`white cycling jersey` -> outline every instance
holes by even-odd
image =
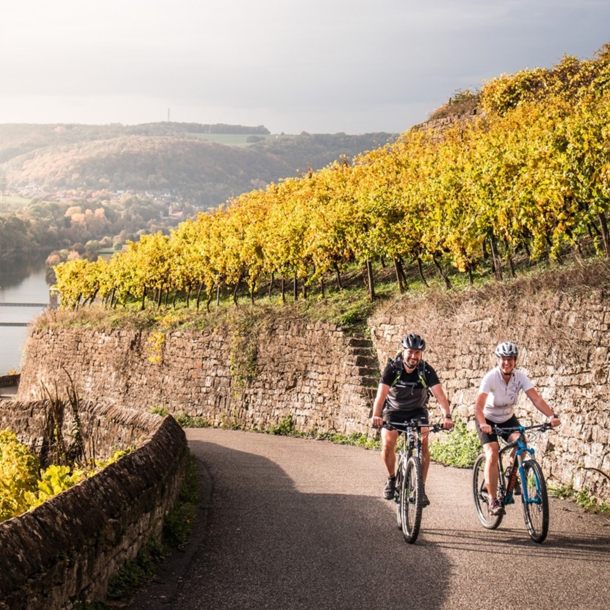
[[[479,394],[483,393],[487,394],[484,410],[484,416],[495,423],[502,424],[512,417],[514,413],[514,406],[518,399],[519,393],[522,389],[525,393],[534,387],[527,375],[520,370],[514,369],[508,382],[505,382],[499,367],[495,367],[484,376],[479,387]]]

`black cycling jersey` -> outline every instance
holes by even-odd
[[[399,411],[411,411],[425,408],[429,398],[428,389],[440,383],[437,373],[428,363],[424,363],[416,368],[413,372],[409,373],[405,370],[401,358],[393,362],[388,363],[381,377],[381,383],[391,386],[383,410],[383,414]],[[397,366],[403,367],[399,370]]]

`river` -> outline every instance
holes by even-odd
[[[27,323],[42,313],[43,309],[39,307],[6,307],[2,303],[49,303],[49,286],[46,280],[44,261],[37,259],[31,261],[0,262],[0,376],[12,370],[20,372],[28,330],[27,326],[3,326],[2,323]]]

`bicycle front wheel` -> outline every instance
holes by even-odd
[[[413,544],[418,536],[420,528],[423,508],[422,504],[423,500],[423,475],[420,461],[416,456],[412,456],[407,462],[400,490],[400,509],[403,535],[406,542]]]
[[[502,514],[496,515],[492,515],[489,510],[489,495],[485,480],[485,476],[486,454],[480,454],[476,460],[473,469],[473,491],[474,501],[478,516],[483,526],[487,529],[496,529],[501,523],[503,516]]]
[[[399,530],[402,530],[402,520],[400,498],[402,486],[402,482],[404,479],[404,474],[405,468],[401,463],[397,472],[396,479],[396,491],[394,500],[396,504],[396,510],[397,526]]]
[[[549,525],[549,504],[546,484],[542,470],[539,464],[535,460],[531,459],[523,462],[524,476],[522,480],[522,497],[525,522],[530,536],[535,543],[542,543],[547,536]]]

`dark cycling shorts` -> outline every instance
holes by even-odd
[[[416,420],[423,424],[429,424],[428,415],[428,410],[424,408],[406,411],[394,411],[384,412],[382,415],[384,422],[382,426],[383,428],[390,429],[388,424],[397,423],[404,423],[409,421]]]
[[[493,442],[498,442],[498,435],[493,432],[489,434],[482,432],[478,421],[475,421],[476,429],[482,445],[484,445]],[[506,421],[500,424],[492,421],[486,418],[486,423],[492,427],[497,426],[503,428],[512,428],[520,426],[520,424],[516,416],[514,415]],[[508,433],[504,432],[500,435],[503,440],[507,442],[512,432]]]

